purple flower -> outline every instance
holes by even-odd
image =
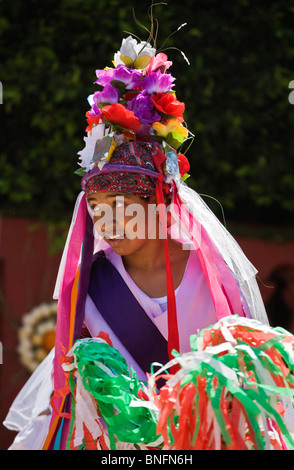
[[[120,93],[118,89],[109,84],[107,85],[106,85],[102,91],[96,91],[93,96],[93,100],[96,105],[99,103],[105,103],[109,104],[118,103],[120,97]]]
[[[108,85],[112,80],[116,80],[121,82],[125,84],[127,89],[129,90],[137,86],[138,81],[142,78],[142,73],[139,71],[134,69],[130,69],[124,65],[120,64],[122,65],[118,65],[116,69],[110,68],[106,70],[96,70],[96,74],[98,79],[95,83],[100,84],[98,85],[104,86]]]
[[[97,117],[101,114],[100,110],[96,104],[93,104],[89,112],[89,116],[93,117]]]
[[[135,115],[139,119],[142,124],[152,124],[153,122],[160,121],[161,118],[154,107],[150,101],[150,97],[143,92],[136,95],[137,96],[127,103],[127,109],[133,111]]]
[[[152,72],[146,76],[143,80],[141,80],[139,85],[142,89],[147,91],[148,94],[157,93],[164,93],[171,90],[173,86],[173,81],[174,83],[175,79],[171,74],[160,73],[162,71],[158,70],[156,72]]]
[[[138,81],[140,81],[142,76],[142,73],[137,70],[133,69],[130,69],[123,65],[119,65],[115,70],[113,76],[113,80],[117,80],[123,82],[126,86],[127,89],[130,90],[137,86]]]
[[[98,78],[98,80],[94,82],[94,84],[98,84],[102,86],[109,84],[112,79],[112,77],[114,70],[115,69],[109,68],[105,70],[96,70],[96,74]]]

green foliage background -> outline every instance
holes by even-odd
[[[190,130],[197,136],[188,154],[191,164],[191,176],[187,183],[199,192],[218,199],[231,219],[252,222],[266,222],[293,225],[294,215],[294,106],[288,102],[290,80],[294,80],[294,2],[278,0],[218,0],[170,0],[167,5],[159,5],[154,8],[155,17],[159,20],[158,46],[184,22],[188,25],[169,39],[167,46],[180,48],[190,60],[191,66],[187,65],[180,53],[175,50],[168,51],[169,58],[173,61],[172,74],[177,77],[176,86],[178,99],[186,103],[185,117]],[[135,24],[132,13],[133,3],[123,0],[1,0],[0,5],[0,77],[3,87],[3,103],[0,107],[1,124],[0,151],[0,194],[2,212],[8,216],[27,216],[44,220],[68,222],[81,183],[74,172],[77,168],[77,152],[84,147],[85,114],[88,109],[87,96],[94,92],[95,70],[111,64],[113,55],[119,48],[126,31],[136,34],[144,41],[147,37],[145,31]],[[134,2],[137,18],[149,28],[147,13],[150,1]]]

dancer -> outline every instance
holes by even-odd
[[[34,374],[27,386],[16,399],[6,420],[6,425],[21,430],[12,448],[64,449],[69,431],[70,402],[68,398],[69,386],[62,365],[63,358],[83,334],[106,337],[125,358],[128,365],[134,368],[140,380],[144,380],[153,362],[165,363],[173,356],[173,350],[183,353],[189,351],[191,335],[230,315],[253,318],[267,324],[267,319],[255,277],[256,271],[235,241],[202,200],[187,184],[189,165],[183,149],[192,136],[184,121],[185,105],[177,99],[174,87],[175,78],[168,72],[172,64],[166,55],[157,51],[149,42],[140,42],[130,36],[123,40],[121,48],[114,56],[114,67],[96,71],[98,84],[101,89],[88,98],[91,108],[87,113],[85,147],[79,154],[82,193],[78,197],[59,271],[54,295],[58,300],[58,311],[55,349]],[[29,389],[31,402],[43,403],[43,409],[37,406],[33,414],[28,405],[26,424],[18,427],[17,410],[22,407]],[[48,372],[42,387],[39,380],[50,367],[53,354],[54,401],[49,405],[50,378]],[[44,393],[48,404],[44,406]]]

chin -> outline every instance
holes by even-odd
[[[144,244],[144,240],[123,238],[124,239],[114,240],[110,240],[105,239],[105,240],[112,248],[116,253],[122,256],[125,256],[133,254],[139,250]]]

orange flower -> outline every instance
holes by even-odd
[[[93,126],[98,124],[101,120],[101,116],[89,116],[89,110],[86,114],[87,121],[88,125],[86,128],[86,132],[90,132],[92,130]]]
[[[172,116],[176,118],[181,122],[183,122],[183,117],[182,115],[185,109],[185,104],[177,100],[175,96],[171,93],[158,93],[156,94],[152,94],[150,98],[151,103],[154,105],[159,112]]]
[[[116,103],[106,106],[101,109],[101,116],[111,123],[116,124],[126,129],[134,130],[135,131],[139,131],[141,126],[140,120],[136,117],[132,111],[128,110],[122,105],[118,103]]]

